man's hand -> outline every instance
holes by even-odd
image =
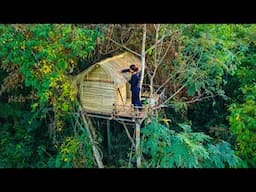
[[[121,70],[121,74],[122,73],[130,72],[130,69],[125,69]]]

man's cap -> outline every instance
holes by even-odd
[[[134,71],[138,70],[138,68],[135,64],[131,64],[129,68]]]

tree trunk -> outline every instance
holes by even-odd
[[[135,146],[136,144],[135,152],[136,156],[136,160],[137,168],[140,168],[141,166],[141,153],[140,138],[140,123],[138,119],[136,120],[135,135],[136,139],[135,139],[136,141]]]
[[[82,112],[81,107],[79,107],[80,109],[81,114],[80,112],[80,114],[81,116],[86,129],[87,130],[91,145],[92,145],[93,153],[95,159],[99,168],[104,168],[104,166],[102,160],[100,156],[100,154],[97,148],[95,138],[94,140],[95,135],[93,136],[92,132],[91,134],[91,129],[94,134],[95,132],[95,131],[92,125],[92,124],[91,122],[89,126],[89,124],[84,115]],[[88,121],[90,122],[90,120]],[[90,128],[88,127],[90,126]]]
[[[146,24],[144,24],[143,31],[143,37],[142,44],[141,59],[141,74],[140,87],[141,92],[142,90],[142,86],[144,77],[145,65],[145,57],[146,53],[145,52],[146,36]],[[141,93],[140,96],[141,98]]]

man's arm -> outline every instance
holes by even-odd
[[[121,74],[122,73],[130,72],[130,69],[125,69],[121,70]]]

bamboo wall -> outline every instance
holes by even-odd
[[[117,90],[115,91],[116,97],[116,99],[115,104],[118,105],[125,105],[127,96],[126,93],[126,84],[124,84],[120,86],[118,91],[118,87]]]
[[[130,85],[129,83],[126,83],[126,97],[130,99],[131,99],[131,91],[130,88],[131,90]]]
[[[81,95],[81,101],[84,108],[91,111],[102,112],[111,113],[113,109],[113,103],[115,103],[115,91],[114,84],[101,82],[87,81],[85,81],[82,86]]]
[[[96,65],[96,67],[89,73],[85,76],[85,80],[88,81],[86,80],[95,81],[103,81],[110,82],[112,81],[111,76],[104,71],[100,66]]]
[[[130,64],[135,64],[140,67],[140,59],[129,53],[125,51],[125,53],[106,59],[95,64],[90,67],[85,71],[78,75],[74,80],[74,84],[79,85],[79,90],[81,103],[86,111],[109,113],[113,113],[113,104],[118,105],[125,105],[128,99],[130,100],[131,95],[130,88],[130,84],[127,82],[130,78],[131,73],[121,73],[121,70],[129,68]]]

